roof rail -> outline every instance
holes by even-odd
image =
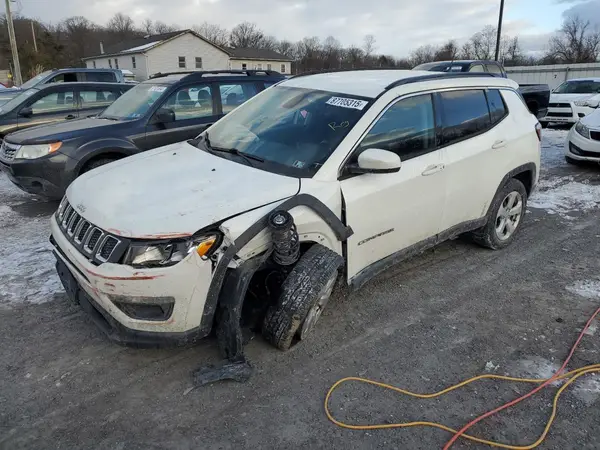
[[[481,72],[469,73],[467,72],[463,73],[457,72],[459,73],[433,73],[432,71],[432,75],[421,75],[413,77],[409,77],[398,80],[386,86],[384,90],[387,90],[403,85],[425,81],[445,79],[446,78],[468,78],[487,77],[502,78],[495,75],[491,73]]]
[[[282,76],[279,72],[271,70],[213,70],[211,71],[189,71],[167,72],[159,72],[151,76],[150,79],[160,78],[172,75],[187,75],[186,78],[191,77],[202,77],[206,75],[212,75],[227,74],[238,75],[255,76],[258,74],[264,74],[268,76]]]
[[[314,70],[308,71],[303,73],[291,76],[290,78],[296,78],[311,75],[321,74],[342,72],[355,71],[376,71],[403,70],[405,71],[410,69],[388,68],[377,67],[373,68],[346,68],[336,69]]]

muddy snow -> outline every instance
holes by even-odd
[[[593,299],[600,299],[600,281],[592,280],[583,280],[581,281],[577,281],[572,284],[567,286],[566,289],[570,292],[586,298]]]

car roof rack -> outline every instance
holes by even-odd
[[[485,77],[502,78],[490,73],[483,72],[459,73],[444,73],[446,72],[434,73],[432,71],[432,75],[420,75],[413,77],[409,77],[398,80],[386,86],[384,90],[389,90],[396,87],[403,85],[425,81],[445,79],[448,78],[472,78]]]
[[[154,79],[174,75],[186,75],[185,78],[200,78],[204,76],[227,74],[230,75],[245,75],[250,77],[255,76],[258,74],[264,74],[267,76],[280,77],[283,75],[277,71],[269,70],[213,70],[211,71],[185,71],[157,73],[151,76],[149,79]]]

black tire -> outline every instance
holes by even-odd
[[[117,158],[98,158],[100,159],[95,159],[85,164],[84,168],[81,172],[82,174],[94,169],[102,166],[108,164],[117,160]]]
[[[580,166],[586,163],[583,161],[577,160],[572,158],[568,156],[565,156],[565,161],[569,164],[579,166]]]
[[[505,185],[499,190],[494,199],[490,208],[487,222],[483,227],[472,232],[471,236],[474,242],[484,247],[495,250],[504,248],[511,244],[518,232],[525,216],[528,195],[525,187],[521,181],[513,178],[507,181]],[[522,204],[520,216],[514,230],[509,237],[503,239],[499,236],[496,228],[497,226],[498,214],[509,194],[515,192],[520,195]]]
[[[274,346],[282,350],[290,349],[298,332],[311,310],[319,301],[325,291],[334,287],[330,284],[333,277],[334,285],[337,278],[339,269],[343,263],[342,257],[331,250],[316,243],[303,254],[283,283],[277,304],[270,307],[264,320],[262,332],[265,339]]]

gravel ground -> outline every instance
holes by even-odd
[[[57,205],[25,196],[0,175],[0,368],[0,449],[171,449],[322,448],[369,449],[373,448],[440,449],[450,436],[441,430],[419,428],[361,432],[338,429],[327,420],[322,409],[325,392],[336,380],[348,376],[368,377],[419,392],[430,392],[484,372],[548,378],[560,365],[584,323],[600,302],[600,209],[600,168],[567,166],[561,154],[566,130],[544,130],[542,182],[533,199],[522,230],[513,247],[493,253],[459,240],[449,242],[377,277],[355,294],[338,288],[311,339],[283,354],[256,337],[246,348],[256,372],[247,384],[225,383],[192,390],[191,371],[219,359],[215,343],[210,339],[191,349],[161,350],[137,350],[120,347],[108,342],[79,309],[69,304],[54,273],[47,240],[48,218]],[[333,413],[341,420],[364,423],[433,420],[458,428],[473,417],[530,389],[529,385],[484,381],[435,400],[413,400],[363,385],[351,384],[342,387],[332,400]],[[556,423],[541,449],[600,449],[600,377],[591,375],[581,379],[563,395]],[[550,413],[550,402],[557,387],[550,387],[538,396],[473,428],[472,433],[510,443],[526,444],[538,438]],[[597,321],[571,362],[570,369],[600,362]],[[454,449],[488,448],[461,441]]]

